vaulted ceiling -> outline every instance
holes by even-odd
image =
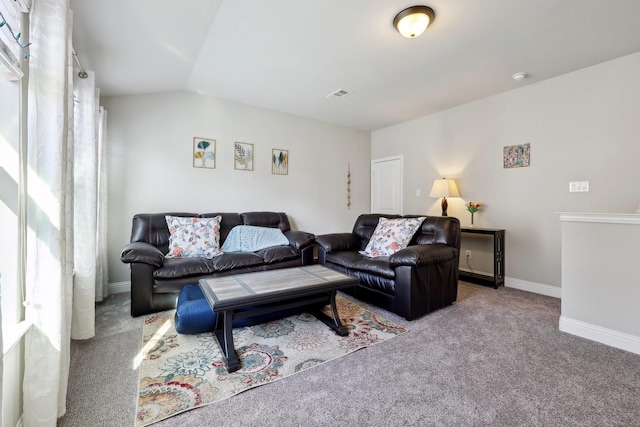
[[[180,2],[165,0],[70,0],[74,14],[73,45],[85,69],[94,70],[103,97],[184,90],[358,129],[375,130],[456,106],[640,51],[640,0],[429,0],[424,3],[404,0],[188,0]],[[435,9],[436,19],[423,35],[415,39],[405,39],[392,26],[393,17],[404,8],[422,3]],[[341,88],[351,94],[338,100],[326,96]],[[527,72],[529,76],[519,83],[510,78],[515,72]]]

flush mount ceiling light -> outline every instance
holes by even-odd
[[[434,19],[435,15],[434,11],[430,7],[424,6],[413,6],[403,10],[396,15],[393,21],[393,25],[401,35],[407,38],[414,38],[422,34]]]

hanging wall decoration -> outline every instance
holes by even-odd
[[[253,171],[254,159],[254,149],[253,144],[239,142],[235,142],[234,149],[234,169],[240,170]]]
[[[530,143],[526,143],[523,144],[508,146],[503,147],[503,168],[509,168],[530,167]]]
[[[216,147],[216,141],[212,139],[207,139],[195,137],[193,139],[193,167],[200,168],[208,168],[215,169]]]
[[[351,178],[350,167],[350,163],[348,163],[347,183],[347,208],[350,209],[351,207]]]
[[[281,175],[288,175],[289,157],[288,150],[278,149],[272,149],[272,174]]]

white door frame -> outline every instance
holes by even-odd
[[[371,204],[370,209],[371,213],[375,213],[374,210],[374,200],[375,200],[373,192],[374,190],[374,172],[377,164],[390,161],[399,160],[400,166],[400,179],[398,183],[399,189],[399,203],[400,205],[398,214],[403,215],[403,155],[397,155],[396,156],[384,157],[386,158],[373,159],[371,162],[371,191],[370,189]]]

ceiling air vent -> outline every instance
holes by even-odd
[[[327,98],[332,99],[341,99],[351,94],[352,93],[342,89],[340,89],[328,95],[327,94]]]

